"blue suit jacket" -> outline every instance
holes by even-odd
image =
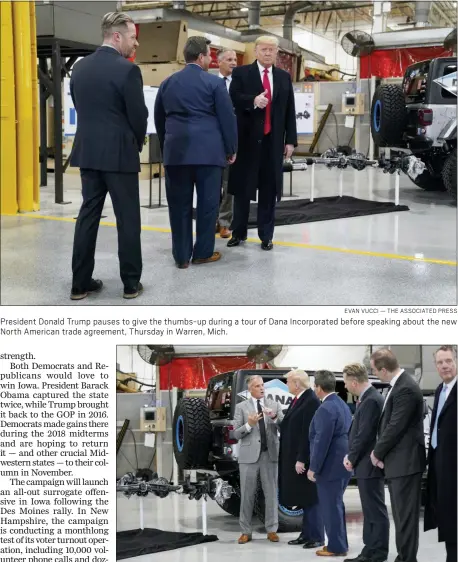
[[[316,412],[312,420],[309,431],[310,449],[310,470],[314,472],[318,482],[346,479],[350,476],[343,464],[343,460],[348,451],[348,436],[352,420],[350,411],[346,403],[336,394],[332,394],[323,402]]]
[[[163,156],[164,165],[209,165],[227,167],[227,156],[237,153],[237,132],[236,119],[231,100],[223,80],[217,76],[210,74],[195,64],[189,64],[185,68],[166,79],[160,86],[156,100],[154,115],[156,128]]]

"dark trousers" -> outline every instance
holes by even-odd
[[[440,517],[444,510],[441,510],[441,506],[438,501],[439,494],[440,478],[436,475],[440,474],[440,468],[438,465],[438,457],[436,453],[436,450],[432,449],[430,459],[429,468],[432,485],[429,491],[430,497],[431,495],[430,501],[434,506],[436,513],[435,517],[438,521],[439,536],[439,540],[441,540],[441,524],[444,520],[444,516]],[[457,562],[457,543],[445,541],[445,543],[447,554],[446,562]],[[456,511],[455,513],[455,526],[456,524]]]
[[[340,480],[317,482],[317,487],[319,503],[323,517],[324,525],[328,539],[327,550],[335,554],[343,554],[348,552],[348,546],[345,515],[345,508],[343,500],[343,495],[348,484],[349,478]]]
[[[263,140],[258,179],[258,198],[257,217],[258,235],[261,241],[271,241],[274,233],[275,219],[276,187],[275,182],[275,172],[272,155],[272,146],[271,135],[266,135]],[[250,195],[246,193],[242,195],[235,195],[234,197],[232,229],[233,235],[244,240],[247,236],[247,230],[250,207]]]
[[[181,264],[190,261],[191,257],[195,259],[201,259],[211,257],[214,251],[215,239],[215,225],[217,220],[223,168],[215,166],[166,166],[165,170],[166,178],[166,191],[172,235],[172,253],[176,263]],[[197,199],[196,212],[196,240],[193,248],[193,224],[192,213],[194,186],[196,186]]]
[[[374,561],[383,561],[387,559],[389,550],[389,519],[385,501],[384,478],[372,478],[366,479],[358,478],[357,482],[360,496],[364,520],[363,525],[363,537],[364,547],[361,553],[364,556]]]
[[[447,554],[446,562],[457,562],[457,543],[445,542]]]
[[[137,173],[104,172],[95,170],[81,169],[82,190],[83,202],[76,223],[74,238],[72,265],[73,275],[73,288],[83,291],[88,288],[94,269],[94,258],[99,224],[106,196],[108,192],[111,198],[116,219],[118,235],[118,253],[120,265],[120,275],[125,287],[130,288],[135,287],[140,280],[142,269],[142,261],[140,235],[141,228],[139,192],[139,179]]]
[[[310,507],[303,508],[303,520],[301,536],[306,540],[312,542],[320,542],[324,543],[325,538],[324,535],[324,524],[319,502]]]
[[[395,525],[396,539],[396,544],[398,555],[394,562],[417,562],[417,555],[419,543],[419,525],[421,502],[421,473],[397,478],[388,480],[388,486],[390,494],[393,517]]]

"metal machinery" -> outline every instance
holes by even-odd
[[[144,529],[143,506],[143,498],[151,493],[160,499],[165,498],[171,493],[187,495],[190,500],[202,500],[202,516],[203,534],[207,535],[207,519],[206,502],[208,497],[218,502],[223,502],[231,497],[233,490],[231,486],[219,477],[206,474],[201,476],[195,471],[185,471],[185,481],[180,485],[174,485],[165,478],[159,476],[155,473],[148,475],[139,476],[132,473],[128,473],[121,477],[117,482],[116,491],[123,493],[125,497],[129,498],[135,495],[140,498],[140,528]]]
[[[395,204],[399,205],[399,186],[400,180],[399,176],[401,171],[407,174],[411,177],[416,177],[424,171],[426,165],[419,159],[412,155],[407,155],[403,154],[394,156],[390,155],[388,157],[384,154],[377,159],[369,159],[363,154],[355,151],[349,155],[338,152],[336,148],[331,148],[324,153],[319,157],[314,157],[290,160],[284,162],[283,169],[284,172],[302,171],[307,170],[310,165],[312,171],[310,200],[314,201],[315,164],[324,164],[328,168],[337,168],[340,170],[339,183],[339,196],[342,197],[343,193],[343,170],[350,167],[358,171],[364,170],[368,167],[382,169],[384,173],[396,174],[395,195]]]

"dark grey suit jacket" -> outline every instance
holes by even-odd
[[[139,153],[142,149],[147,129],[148,111],[144,101],[142,77],[138,66],[124,58],[112,47],[103,46],[74,65],[70,83],[70,90],[77,114],[77,130],[71,156],[71,166],[107,172],[136,173],[140,171],[140,162]]]
[[[383,478],[383,473],[381,469],[373,466],[370,458],[370,454],[374,449],[376,441],[379,420],[383,409],[384,399],[380,393],[371,385],[364,393],[359,404],[357,406],[349,436],[349,448],[348,459],[353,464],[355,476],[360,479],[379,478]]]
[[[416,382],[411,376],[404,372],[399,377],[386,401],[382,415],[379,422],[378,433],[378,439],[374,451],[375,457],[384,462],[384,472],[386,478],[393,478],[407,476],[424,472],[426,465],[426,458],[423,419],[424,406],[422,392]]]

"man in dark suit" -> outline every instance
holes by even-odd
[[[70,81],[70,91],[77,114],[77,130],[71,157],[71,166],[80,167],[81,174],[83,202],[76,222],[72,262],[73,276],[71,300],[80,300],[102,288],[102,281],[92,279],[97,233],[106,195],[110,194],[116,218],[118,234],[118,250],[121,278],[124,285],[124,299],[136,298],[143,289],[140,279],[142,271],[142,261],[140,237],[141,230],[139,192],[140,153],[146,136],[148,111],[144,101],[143,84],[139,68],[127,59],[131,57],[138,45],[135,26],[131,18],[125,13],[110,13],[105,15],[102,22],[103,44],[97,51],[75,64]]]
[[[230,89],[230,93],[236,112],[238,128],[239,148],[237,161],[231,169],[229,177],[229,193],[234,194],[234,210],[232,228],[232,236],[227,245],[231,247],[237,246],[247,238],[247,228],[251,200],[255,200],[258,191],[257,227],[262,249],[271,251],[275,220],[275,203],[281,199],[283,182],[283,159],[290,158],[297,143],[296,121],[294,95],[291,78],[287,72],[274,66],[278,49],[278,40],[271,36],[262,36],[256,39],[256,62],[234,69]]]
[[[183,70],[172,75],[161,84],[155,103],[155,124],[162,152],[166,175],[166,189],[172,234],[172,253],[178,268],[187,269],[192,256],[192,263],[197,264],[216,262],[222,255],[214,251],[215,239],[215,229],[218,213],[223,169],[235,161],[237,148],[236,121],[232,104],[223,80],[207,72],[211,61],[209,41],[201,36],[188,38],[183,53],[187,64]],[[192,209],[194,184],[197,194],[196,240],[193,248],[192,221]]]
[[[378,427],[378,438],[371,456],[372,464],[384,469],[385,477],[388,482],[396,534],[396,543],[398,554],[395,562],[416,562],[419,542],[419,524],[421,501],[421,478],[426,465],[423,419],[423,395],[416,381],[401,369],[395,355],[388,349],[379,349],[371,355],[371,367],[374,373],[382,382],[389,383],[391,387],[386,397]]]
[[[344,367],[343,372],[346,389],[353,395],[359,397],[349,437],[349,451],[344,460],[344,465],[350,473],[354,471],[357,481],[361,502],[364,520],[363,527],[363,537],[364,547],[361,553],[356,558],[346,559],[346,562],[383,562],[387,560],[389,548],[389,521],[387,509],[385,504],[384,475],[382,470],[378,467],[373,466],[370,457],[376,442],[378,423],[383,408],[384,400],[382,396],[369,382],[367,371],[363,364],[351,364]]]
[[[222,189],[220,201],[217,229],[221,238],[230,238],[231,234],[230,229],[233,213],[233,196],[228,193],[228,180],[230,167],[226,167],[223,172],[222,185]],[[219,76],[224,82],[229,93],[233,70],[237,65],[237,56],[235,51],[227,48],[224,48],[219,51],[217,56],[219,68]]]
[[[352,419],[348,405],[335,393],[336,383],[335,375],[331,371],[322,370],[315,373],[315,393],[322,402],[315,414],[310,425],[310,467],[307,474],[311,482],[316,482],[320,507],[323,517],[326,534],[328,538],[328,545],[321,550],[316,551],[317,555],[322,557],[337,556],[345,556],[348,551],[348,546],[343,495],[350,478],[348,472],[342,464],[342,460],[348,452],[348,433],[351,425]]]
[[[303,510],[303,522],[301,534],[297,539],[289,541],[289,545],[302,545],[306,549],[319,547],[324,545],[324,524],[318,500],[316,484],[307,478],[307,473],[310,463],[309,431],[312,418],[320,405],[320,401],[310,387],[309,376],[302,370],[292,370],[286,377],[289,392],[294,395],[294,399],[290,405],[281,424],[280,439],[279,470],[279,499],[281,504],[287,506],[300,506]]]
[[[457,562],[457,423],[456,350],[453,346],[442,346],[435,352],[435,361],[437,370],[443,382],[439,386],[436,391],[430,429],[430,439],[428,455],[428,475],[424,525],[425,531],[438,527],[439,541],[445,541],[447,556],[447,562]]]

